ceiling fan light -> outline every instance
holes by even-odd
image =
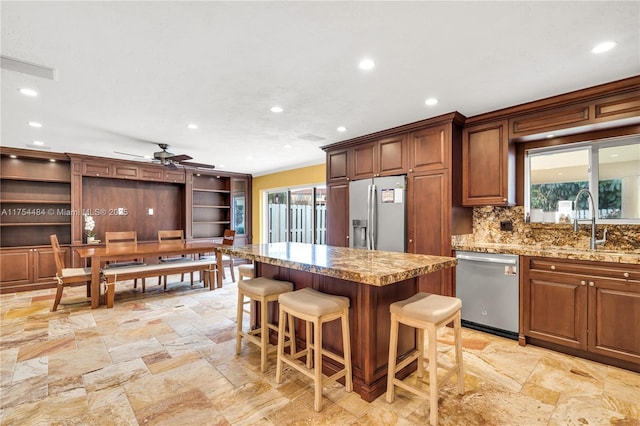
[[[189,123],[187,126],[187,128],[192,129],[190,130],[195,130],[199,128],[197,124],[193,123]]]

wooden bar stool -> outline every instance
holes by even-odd
[[[278,299],[280,309],[279,318],[278,346],[276,376],[276,383],[282,383],[283,362],[314,380],[314,410],[318,413],[322,408],[322,394],[323,386],[333,382],[341,377],[345,377],[345,385],[347,393],[353,390],[349,325],[349,312],[350,300],[346,297],[325,294],[310,288],[306,288],[292,292],[281,294]],[[322,326],[325,322],[341,319],[344,357],[322,348]],[[306,349],[297,352],[295,343],[294,322],[294,317],[306,321]],[[322,373],[322,355],[343,364],[344,368],[329,377]],[[288,317],[290,336],[293,343],[290,354],[284,354],[284,330]],[[306,355],[306,366],[298,360]],[[311,330],[313,324],[313,339],[311,340]]]
[[[457,298],[425,293],[419,293],[407,299],[390,304],[391,322],[387,388],[386,398],[389,403],[394,401],[395,385],[430,401],[430,425],[436,426],[438,418],[438,387],[447,381],[453,374],[457,374],[457,390],[460,395],[464,395],[464,384],[461,333],[461,300]],[[456,356],[455,365],[449,369],[439,384],[436,371],[438,366],[445,367],[437,362],[437,344],[436,333],[438,328],[445,326],[452,321],[454,322],[454,333]],[[427,331],[429,342],[429,394],[396,378],[396,373],[415,360],[418,359],[417,375],[420,379],[423,375],[424,349],[424,330]],[[418,329],[417,349],[396,366],[399,323]]]
[[[238,266],[239,279],[241,280],[246,279],[244,278],[250,279],[255,277],[254,269],[254,265],[252,264],[243,264]]]
[[[293,285],[291,282],[281,281],[260,277],[258,278],[238,281],[237,323],[236,342],[236,354],[239,354],[241,350],[241,340],[244,336],[248,341],[259,346],[261,350],[261,372],[266,371],[268,353],[276,350],[276,347],[268,348],[268,341],[269,329],[279,331],[275,324],[268,323],[268,303],[277,301],[280,294],[293,291]],[[252,308],[254,301],[260,303],[260,328],[246,332],[243,331],[243,315],[244,311],[245,297],[249,298],[250,312],[251,316],[254,316]]]

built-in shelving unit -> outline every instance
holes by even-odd
[[[230,229],[231,225],[231,201],[230,178],[225,176],[211,175],[199,173],[193,176],[192,203],[192,232],[194,238],[210,238],[219,237],[223,235],[225,229]]]
[[[56,233],[61,244],[69,244],[71,236],[71,191],[69,162],[36,158],[12,158],[4,155],[1,160],[2,171],[0,204],[1,220],[0,246],[5,247],[18,247],[50,244],[48,235]]]

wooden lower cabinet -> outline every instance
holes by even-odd
[[[522,323],[520,340],[523,344],[528,341],[551,343],[554,349],[566,348],[570,353],[604,362],[620,360],[623,364],[611,363],[640,371],[640,279],[640,266],[532,257],[524,257],[522,284]]]
[[[2,249],[0,252],[0,293],[5,293],[38,289],[55,287],[55,280],[56,268],[53,251],[49,245],[44,247],[28,248]],[[65,247],[62,248],[67,265],[69,261],[69,249]]]

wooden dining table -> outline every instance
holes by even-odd
[[[153,258],[157,259],[166,256],[189,255],[216,252],[217,264],[222,266],[222,254],[216,250],[221,244],[208,241],[198,241],[180,242],[170,241],[159,243],[149,243],[141,242],[127,246],[112,247],[108,248],[105,246],[86,246],[75,248],[76,253],[83,259],[90,259],[91,265],[91,308],[98,308],[100,303],[100,284],[101,262],[109,261]],[[217,285],[222,284],[222,268],[217,268],[216,277]],[[215,286],[210,284],[210,290],[214,290]]]

